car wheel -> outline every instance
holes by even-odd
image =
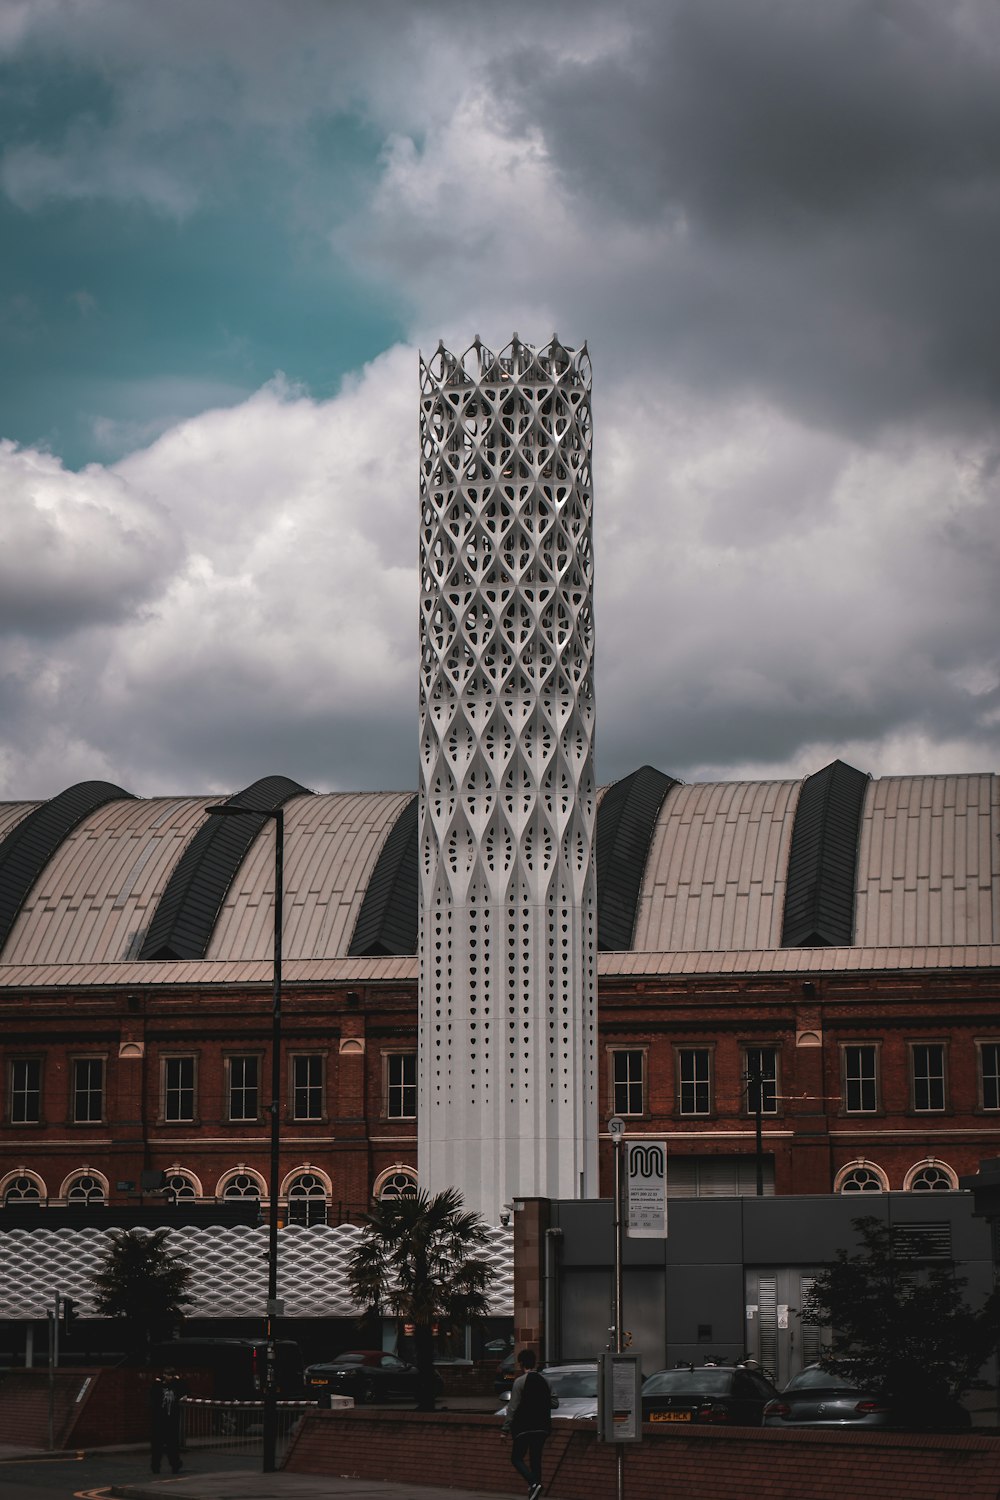
[[[378,1396],[374,1385],[371,1381],[364,1381],[360,1388],[359,1400],[361,1404],[373,1404]]]

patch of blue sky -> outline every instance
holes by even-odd
[[[0,436],[56,452],[70,468],[113,459],[206,407],[234,404],[280,373],[319,399],[334,392],[343,376],[405,334],[405,312],[394,293],[343,261],[331,247],[331,232],[342,218],[356,211],[377,169],[378,143],[356,119],[323,120],[298,137],[290,170],[289,147],[246,135],[217,140],[211,173],[203,173],[192,142],[175,137],[163,143],[160,163],[172,181],[190,186],[190,202],[182,211],[101,183],[99,171],[82,186],[65,177],[65,141],[83,128],[99,142],[113,108],[101,80],[36,67],[30,91],[19,74],[0,70],[0,185],[0,293]],[[21,152],[49,161],[63,153],[62,176],[30,191],[14,172],[2,173]]]

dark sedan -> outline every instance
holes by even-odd
[[[960,1403],[948,1397],[891,1403],[886,1397],[864,1389],[850,1380],[843,1370],[826,1370],[815,1364],[806,1367],[789,1381],[780,1394],[765,1407],[764,1426],[790,1429],[839,1427],[843,1429],[860,1430],[891,1428],[920,1431],[961,1431],[971,1426],[971,1416]]]
[[[790,1380],[779,1395],[766,1406],[764,1414],[764,1425],[770,1427],[821,1427],[884,1428],[891,1425],[891,1411],[887,1402],[861,1389],[842,1375],[812,1365],[805,1368]]]
[[[419,1380],[417,1368],[393,1354],[380,1350],[347,1351],[331,1361],[315,1363],[306,1369],[306,1391],[317,1396],[336,1394],[351,1396],[357,1404],[388,1401],[395,1399],[416,1398]],[[440,1377],[435,1374],[435,1392],[439,1393],[442,1388]]]
[[[659,1371],[649,1377],[641,1387],[643,1420],[654,1424],[673,1423],[704,1423],[762,1426],[764,1407],[778,1395],[774,1386],[757,1371],[738,1366],[708,1365],[700,1368],[684,1367]]]

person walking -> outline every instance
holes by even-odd
[[[187,1393],[187,1387],[172,1368],[166,1368],[152,1383],[150,1391],[151,1448],[151,1467],[153,1473],[159,1473],[164,1455],[175,1475],[181,1468],[180,1441],[181,1397]]]
[[[502,1428],[502,1438],[512,1438],[511,1463],[528,1484],[528,1500],[537,1500],[542,1493],[542,1456],[544,1445],[551,1431],[551,1409],[558,1404],[547,1381],[536,1369],[536,1356],[532,1349],[519,1351],[517,1361],[521,1372],[514,1381]]]

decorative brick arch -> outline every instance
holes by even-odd
[[[47,1199],[47,1187],[40,1174],[22,1165],[0,1177],[0,1205],[7,1206],[14,1203],[23,1202],[36,1203]]]
[[[200,1199],[205,1195],[201,1179],[193,1170],[176,1162],[165,1169],[165,1192],[176,1197]],[[181,1181],[194,1192],[185,1191],[181,1186]]]
[[[59,1198],[67,1202],[84,1200],[88,1202],[99,1201],[107,1202],[110,1194],[109,1179],[99,1170],[88,1165],[83,1165],[67,1175],[60,1188]]]
[[[903,1191],[957,1191],[959,1186],[957,1173],[948,1165],[931,1155],[912,1165],[905,1175],[903,1183]]]
[[[862,1157],[846,1164],[837,1171],[834,1183],[834,1191],[839,1194],[852,1193],[880,1193],[889,1191],[889,1179],[884,1170],[871,1160]]]
[[[411,1190],[414,1194],[418,1188],[418,1175],[415,1167],[399,1162],[380,1172],[373,1183],[372,1197],[377,1200],[383,1197],[397,1197],[408,1195]],[[407,1182],[412,1185],[409,1191],[403,1186]]]
[[[266,1179],[259,1172],[242,1162],[220,1174],[214,1194],[217,1199],[232,1198],[244,1198],[265,1200],[269,1197]],[[241,1179],[245,1182],[245,1191],[236,1191],[237,1186]],[[257,1192],[252,1190],[255,1185]]]

